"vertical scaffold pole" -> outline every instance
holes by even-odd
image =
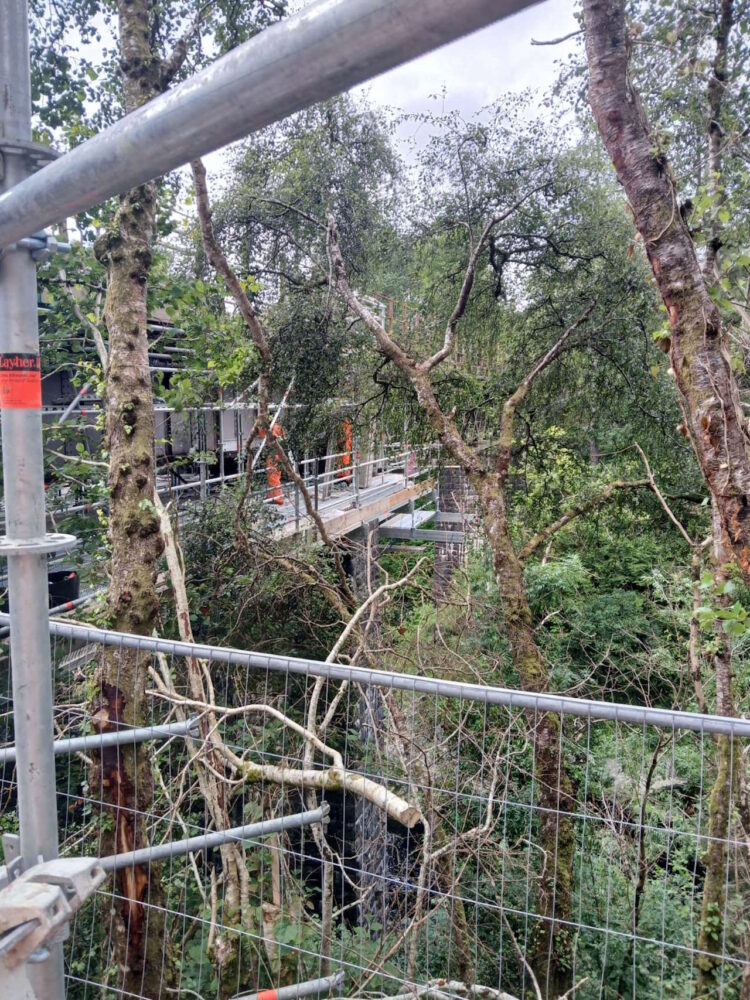
[[[199,452],[200,495],[201,500],[205,499],[207,495],[207,484],[206,486],[207,475],[206,462],[205,457],[207,449],[207,439],[206,416],[205,410],[197,410],[197,420],[198,432],[197,436]]]
[[[223,423],[224,412],[223,405],[223,396],[220,390],[219,399],[219,405],[217,415],[217,439],[219,462],[219,475],[222,489],[223,489],[225,480],[225,463]]]
[[[2,408],[2,438],[6,535],[0,542],[0,555],[7,555],[11,622],[11,658],[17,764],[21,854],[25,867],[57,857],[58,838],[53,740],[53,699],[48,612],[47,552],[55,547],[46,535],[36,269],[29,250],[9,246],[0,259],[0,404]],[[30,175],[42,152],[32,144],[27,0],[4,0],[0,28],[0,151],[2,155],[2,192],[9,190]],[[29,978],[37,1000],[64,1000],[63,946],[56,944],[49,951],[49,958],[28,968]]]

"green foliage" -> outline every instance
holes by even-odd
[[[582,597],[591,587],[591,577],[578,554],[570,554],[552,562],[530,565],[526,573],[526,582],[528,598],[534,612],[540,617],[564,604],[569,604]]]

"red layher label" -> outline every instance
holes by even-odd
[[[41,368],[39,355],[26,353],[0,353],[0,409],[40,409],[42,404],[41,381]]]

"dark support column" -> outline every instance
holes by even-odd
[[[435,560],[433,576],[433,596],[436,603],[446,598],[449,594],[454,573],[463,563],[465,548],[464,543],[450,542],[435,542]],[[468,494],[466,477],[460,466],[445,466],[440,470],[438,484],[438,510],[447,513],[455,513],[466,514]],[[436,529],[452,531],[461,530],[461,526],[454,520],[443,520],[438,517],[435,522]]]

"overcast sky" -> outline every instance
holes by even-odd
[[[578,28],[570,0],[548,0],[377,78],[360,89],[375,103],[401,108],[410,112],[436,108],[429,95],[447,91],[446,110],[459,109],[467,117],[506,92],[518,92],[526,88],[545,90],[551,86],[557,75],[555,63],[573,49],[576,40],[552,47],[530,45],[531,39],[546,40],[565,36]]]
[[[542,92],[550,88],[557,75],[555,63],[572,51],[576,40],[552,47],[531,46],[531,39],[547,40],[564,36],[578,28],[571,0],[546,0],[525,11],[383,75],[354,91],[367,95],[373,103],[410,112],[441,109],[430,96],[446,92],[445,111],[459,109],[467,118],[504,93],[531,88]],[[290,9],[296,11],[308,6],[313,0],[291,0]]]
[[[578,29],[571,0],[546,0],[516,15],[391,71],[355,89],[354,94],[365,94],[373,104],[408,112],[460,110],[466,119],[505,93],[522,91],[529,88],[542,94],[552,86],[558,74],[557,63],[571,52],[577,44],[576,38],[556,46],[531,46],[531,39],[548,40],[564,36]],[[399,130],[399,137],[405,140],[416,138],[419,145],[419,126],[410,123]],[[225,162],[223,152],[209,155],[206,161],[212,172],[220,171]],[[291,0],[289,8],[294,13],[309,5],[314,0]],[[433,98],[444,91],[445,101]],[[401,149],[408,161],[408,150]]]

